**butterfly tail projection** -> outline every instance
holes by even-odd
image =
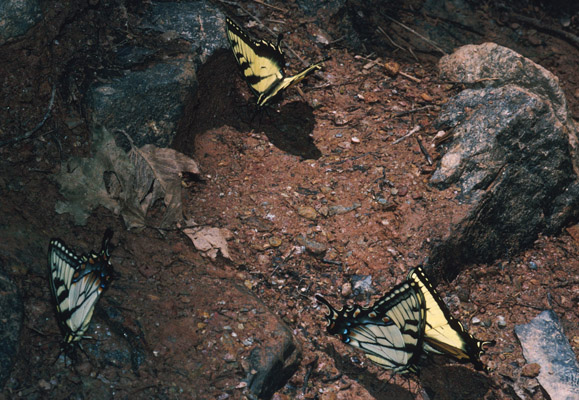
[[[324,62],[330,58],[327,58],[319,62],[311,65],[295,75],[287,77],[285,77],[267,90],[267,91],[258,96],[257,104],[259,107],[263,107],[270,101],[284,90],[298,83],[312,74],[316,71],[323,69]]]

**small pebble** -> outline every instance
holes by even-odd
[[[38,381],[38,386],[43,389],[46,390],[50,390],[52,387],[50,383],[43,379],[42,379]]]
[[[357,137],[352,137],[351,139],[352,143],[358,144],[359,142],[360,144],[360,139]]]
[[[278,237],[277,237],[273,236],[275,237],[270,237],[268,240],[269,245],[272,247],[278,247],[282,244],[282,240]]]
[[[296,240],[300,245],[305,247],[308,251],[314,254],[320,255],[324,254],[327,250],[327,246],[322,243],[316,241],[308,238],[302,235],[297,235]]]
[[[530,261],[529,264],[529,268],[532,270],[537,270],[537,265],[534,261]]]
[[[384,64],[384,66],[386,74],[392,77],[396,76],[399,73],[400,69],[400,65],[397,63],[393,61],[389,61]]]
[[[352,286],[350,282],[345,282],[347,283],[344,283],[341,289],[341,295],[344,297],[349,297],[352,293]]]
[[[504,328],[508,325],[507,324],[505,320],[504,316],[498,316],[497,319],[497,324],[500,329]]]
[[[300,206],[297,211],[300,216],[310,220],[314,220],[316,219],[318,214],[314,208],[309,206]]]
[[[534,378],[538,376],[540,372],[541,368],[539,364],[535,363],[530,363],[532,364],[528,364],[524,365],[521,371],[521,375],[527,377]]]

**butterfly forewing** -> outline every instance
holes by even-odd
[[[423,346],[425,351],[450,356],[461,362],[472,362],[477,370],[486,370],[479,357],[485,352],[484,347],[488,345],[493,345],[494,341],[481,341],[475,338],[466,331],[461,323],[452,316],[446,305],[438,293],[428,279],[420,266],[411,270],[408,276],[408,280],[414,282],[419,286],[424,298],[426,313],[426,323]]]
[[[69,309],[69,291],[73,277],[77,267],[81,262],[79,258],[59,239],[54,239],[50,241],[48,257],[50,272],[50,286],[55,300],[58,313],[62,312]]]
[[[256,40],[252,38],[238,25],[229,18],[226,18],[226,33],[232,50],[246,82],[257,97],[257,106],[263,107],[283,90],[302,80],[313,72],[322,68],[322,62],[309,66],[296,75],[287,77],[284,72],[285,58],[278,41],[277,46],[265,40]]]
[[[236,24],[227,17],[227,35],[233,52],[245,79],[250,87],[254,92],[258,96],[267,91],[284,78],[283,68],[285,62],[283,54],[280,49],[272,44],[265,41],[257,41],[251,38]]]

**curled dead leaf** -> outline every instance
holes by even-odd
[[[228,248],[227,239],[232,237],[232,233],[228,230],[214,227],[204,227],[200,228],[187,228],[182,231],[189,237],[196,249],[213,260],[217,259],[218,252],[221,252],[221,254],[224,258],[231,259]]]

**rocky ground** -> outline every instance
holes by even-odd
[[[208,254],[196,249],[182,227],[126,231],[120,219],[104,208],[92,214],[86,226],[76,226],[70,217],[54,212],[61,195],[49,175],[58,172],[64,159],[89,153],[90,137],[76,106],[83,82],[79,81],[78,92],[70,90],[77,76],[99,70],[118,41],[121,28],[126,36],[134,34],[128,27],[140,7],[119,8],[114,4],[95,2],[88,7],[69,5],[67,15],[56,5],[45,14],[59,24],[42,24],[24,41],[3,46],[0,74],[3,78],[0,127],[1,265],[18,287],[24,303],[24,324],[15,368],[2,393],[2,398],[243,398],[248,392],[243,378],[253,369],[248,357],[255,347],[275,346],[293,336],[302,355],[298,370],[274,396],[279,399],[427,398],[434,392],[437,399],[512,398],[547,399],[532,377],[520,376],[525,362],[513,329],[546,309],[554,309],[575,352],[579,355],[579,230],[573,225],[554,237],[540,236],[531,248],[515,254],[500,254],[492,265],[469,265],[452,283],[440,279],[438,288],[453,312],[477,338],[498,341],[483,358],[492,371],[487,376],[443,359],[430,360],[418,378],[393,377],[325,332],[324,311],[312,297],[319,292],[336,304],[371,302],[404,278],[408,269],[425,261],[432,242],[445,233],[439,230],[462,213],[455,188],[436,190],[427,183],[439,159],[432,124],[442,104],[460,89],[437,78],[436,54],[416,54],[403,48],[387,47],[381,52],[361,35],[363,46],[354,49],[335,37],[327,47],[313,40],[327,14],[309,17],[295,3],[271,2],[277,9],[257,2],[241,3],[271,26],[283,20],[289,46],[307,60],[316,61],[330,54],[323,71],[298,90],[290,88],[281,104],[251,120],[251,97],[228,51],[216,56],[199,73],[199,100],[191,102],[184,126],[172,147],[196,159],[202,172],[198,177],[184,177],[182,190],[185,221],[191,226],[220,228],[219,234],[227,240],[228,253]],[[60,337],[50,298],[45,261],[49,238],[59,237],[78,250],[98,249],[105,227],[114,228],[112,262],[119,275],[98,305],[90,332],[98,341],[85,340],[88,355],[107,354],[96,363],[83,356],[72,368],[57,358]],[[482,37],[476,42],[494,41],[538,62],[559,77],[573,116],[579,117],[578,46],[555,32],[563,30],[558,11],[530,6],[515,10],[544,23],[543,30],[516,19],[513,11],[480,6],[476,14]],[[53,87],[57,89],[52,113],[39,130],[27,135],[46,113]],[[410,27],[418,16],[406,9],[392,14]],[[229,1],[224,11],[245,21],[251,19]],[[161,203],[151,213],[152,220],[163,212]],[[570,24],[577,34],[577,14]],[[418,124],[422,129],[403,139]],[[488,27],[499,20],[499,29]],[[390,71],[397,62],[399,73]],[[291,66],[299,62],[288,56]]]

